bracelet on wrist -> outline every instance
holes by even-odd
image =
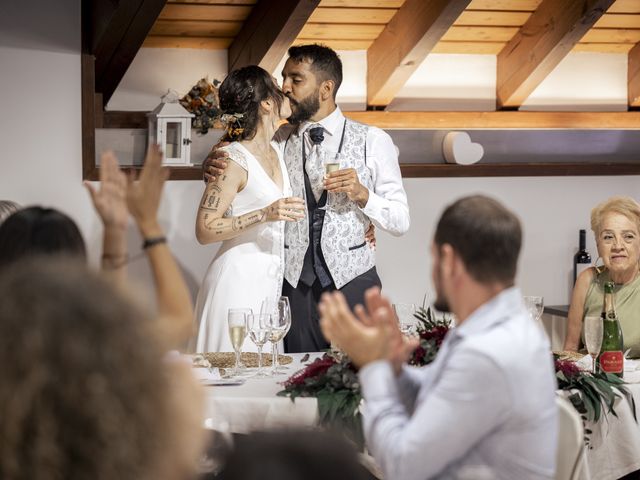
[[[142,249],[145,250],[159,244],[167,243],[167,238],[164,236],[157,236],[159,237],[155,237],[145,238],[143,243],[142,245]]]

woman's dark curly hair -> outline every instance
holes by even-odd
[[[224,140],[232,141],[250,139],[255,136],[259,119],[260,109],[260,102],[269,99],[274,99],[279,112],[285,97],[275,83],[271,75],[265,70],[258,66],[253,65],[234,70],[230,72],[219,88],[220,108],[224,114],[242,117],[229,122]]]
[[[188,438],[180,434],[187,412],[175,407],[172,376],[167,368],[161,343],[155,340],[149,315],[131,303],[108,281],[89,271],[82,262],[41,257],[11,264],[0,273],[0,451],[0,478],[17,480],[28,479],[67,480],[158,479],[162,470],[166,471],[175,466],[176,454]]]

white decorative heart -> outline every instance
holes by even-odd
[[[448,163],[464,165],[470,165],[479,161],[483,156],[484,150],[481,144],[472,142],[468,133],[457,131],[447,132],[443,141],[443,152],[445,159]]]

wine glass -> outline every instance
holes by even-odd
[[[258,348],[258,370],[254,377],[267,377],[268,375],[264,373],[262,361],[262,349],[265,343],[268,341],[270,320],[271,314],[251,314],[247,316],[247,324],[249,332],[249,337]]]
[[[592,373],[596,374],[596,359],[600,352],[603,339],[603,319],[599,316],[586,316],[584,320],[584,328],[585,342],[587,350],[592,359]]]
[[[284,338],[291,325],[291,315],[288,297],[281,297],[276,303],[270,299],[264,299],[261,312],[266,313],[270,313],[269,324],[269,340],[272,344],[272,372],[274,375],[286,369],[280,366],[278,360],[278,342]]]
[[[331,172],[339,171],[344,163],[342,159],[343,159],[343,155],[341,152],[329,151],[325,151],[323,158],[323,163],[325,170],[325,177],[326,179]],[[332,196],[328,191],[326,203],[321,209],[326,209],[330,207]]]
[[[409,336],[415,333],[416,320],[415,316],[416,310],[416,304],[411,304],[397,303],[392,305],[397,318],[399,327],[402,334],[406,336]]]
[[[252,308],[233,308],[232,310],[235,312],[244,312],[246,316],[247,315],[253,314],[253,312]],[[248,367],[243,363],[242,358],[242,347],[240,350],[240,359],[238,364],[239,370],[240,371],[244,370]],[[245,333],[245,337],[246,339],[246,335]]]
[[[241,348],[247,333],[247,315],[245,309],[228,309],[228,328],[231,341],[235,354],[235,366],[232,375],[239,375],[241,369],[240,360]]]
[[[526,307],[532,319],[533,319],[539,322],[543,312],[544,304],[543,297],[539,296],[524,296],[523,299]]]

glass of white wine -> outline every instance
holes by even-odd
[[[270,327],[269,328],[271,315],[262,313],[263,314],[253,314],[247,315],[247,325],[249,333],[249,336],[252,341],[258,348],[258,369],[255,376],[260,378],[269,376],[263,372],[262,350],[269,337]]]
[[[241,368],[240,358],[242,345],[247,333],[247,315],[245,309],[228,309],[228,325],[230,338],[235,354],[235,367],[232,373],[234,376],[239,375]]]
[[[595,316],[586,316],[584,320],[584,330],[585,342],[587,350],[592,359],[592,373],[596,374],[596,359],[600,352],[603,339],[603,321],[601,317],[593,315]]]
[[[342,168],[342,153],[333,151],[326,151],[323,160],[325,171],[325,179],[332,173],[338,171]],[[327,192],[327,199],[325,209],[329,207],[331,202],[332,195]]]

